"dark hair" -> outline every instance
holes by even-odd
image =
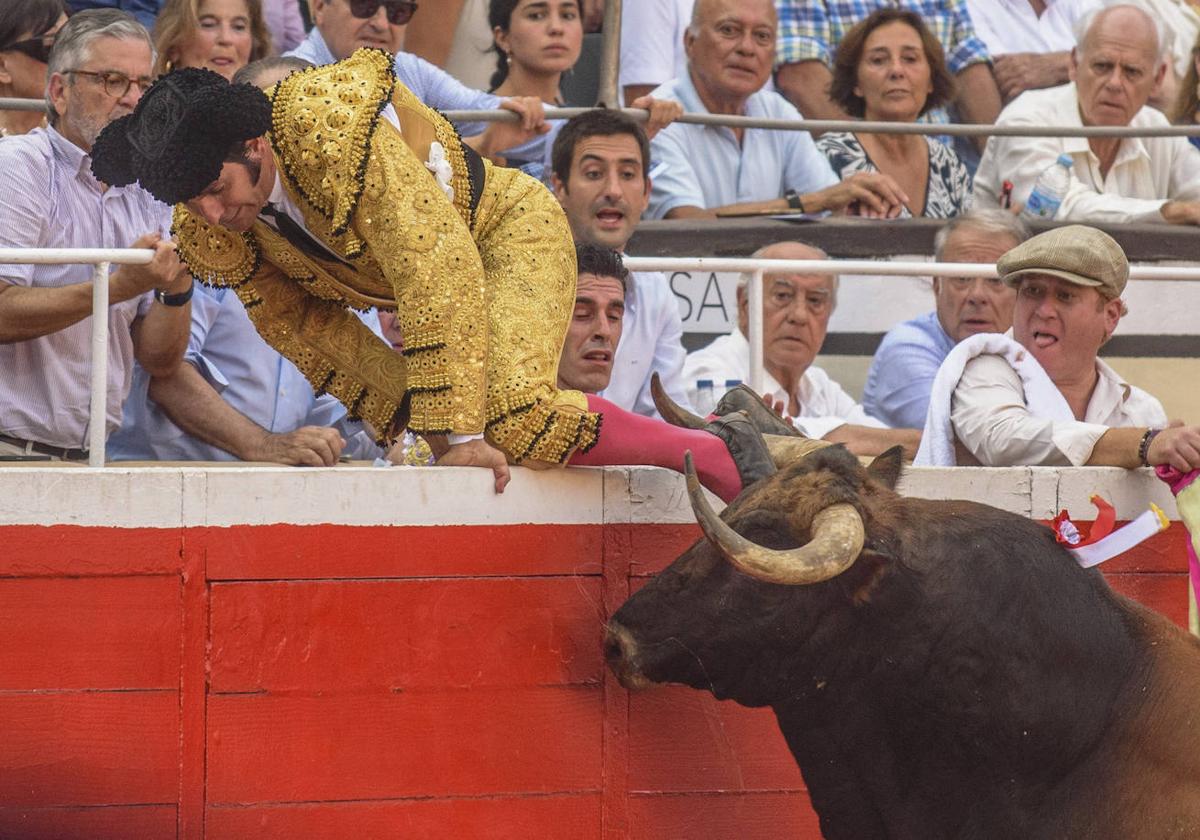
[[[510,26],[512,15],[520,0],[490,0],[489,4],[488,19],[489,26],[493,31],[497,28],[507,32]],[[505,81],[509,72],[507,56],[494,41],[491,50],[496,53],[497,69],[491,77],[489,84],[489,91],[493,91]]]
[[[568,120],[562,127],[553,144],[551,156],[552,171],[564,185],[568,184],[575,148],[580,140],[594,136],[609,136],[625,134],[634,137],[638,144],[642,160],[643,178],[649,178],[650,156],[649,142],[642,127],[630,117],[618,111],[599,108],[587,111]]]
[[[942,46],[917,13],[906,9],[882,8],[872,13],[849,30],[842,39],[835,54],[829,93],[830,100],[841,107],[852,116],[862,118],[865,112],[865,101],[853,91],[858,84],[858,69],[867,39],[873,31],[882,26],[895,22],[901,22],[911,27],[920,37],[931,73],[932,90],[925,102],[920,115],[951,101],[955,88],[954,79],[947,67]]]
[[[625,267],[620,253],[612,249],[587,242],[577,241],[575,245],[577,258],[577,275],[589,274],[602,277],[609,277],[617,279],[621,284],[623,291],[627,289],[627,284],[629,273]]]
[[[4,13],[0,17],[0,49],[27,37],[38,37],[51,28],[66,10],[63,0],[4,0]]]
[[[301,58],[292,56],[269,56],[251,62],[236,71],[230,84],[250,84],[256,87],[262,87],[258,81],[273,72],[288,71],[285,75],[314,67],[313,63]]]

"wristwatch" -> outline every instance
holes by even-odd
[[[797,210],[803,213],[804,209],[800,195],[795,189],[790,189],[783,194],[788,206],[791,209]]]
[[[155,289],[154,294],[155,300],[164,305],[174,307],[181,307],[190,301],[194,292],[194,279],[185,292],[173,294],[164,293],[161,289]]]

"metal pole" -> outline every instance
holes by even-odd
[[[90,409],[89,420],[89,467],[103,467],[105,460],[107,405],[108,325],[109,291],[108,284],[110,263],[106,262],[96,263],[93,275],[92,342]]]
[[[750,362],[749,385],[756,394],[762,394],[764,389],[763,352],[763,269],[760,267],[755,270],[751,278],[748,291],[748,340],[750,348]]]
[[[618,108],[621,101],[618,86],[620,54],[620,37],[622,0],[605,0],[604,16],[602,27],[602,40],[597,105],[612,108]]]

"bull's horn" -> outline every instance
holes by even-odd
[[[809,454],[823,448],[834,445],[828,441],[797,436],[788,436],[765,434],[763,436],[772,459],[778,469],[782,469],[789,465],[797,462]]]
[[[786,585],[801,585],[817,583],[830,579],[849,568],[862,550],[865,538],[863,522],[857,510],[851,504],[841,503],[832,505],[815,514],[811,525],[812,539],[805,545],[789,550],[768,549],[742,537],[717,515],[706,498],[696,473],[690,451],[685,456],[685,473],[690,501],[695,515],[708,540],[739,570],[748,575],[767,582]]]
[[[675,403],[666,393],[662,386],[658,373],[654,372],[651,379],[651,395],[656,408],[660,415],[669,423],[676,426],[693,429],[704,429],[708,421],[692,413]]]

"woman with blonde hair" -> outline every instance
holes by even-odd
[[[156,54],[155,74],[162,74],[181,67],[200,67],[209,69],[229,79],[244,65],[272,54],[271,40],[264,19],[261,0],[167,0],[155,24],[154,35]]]

